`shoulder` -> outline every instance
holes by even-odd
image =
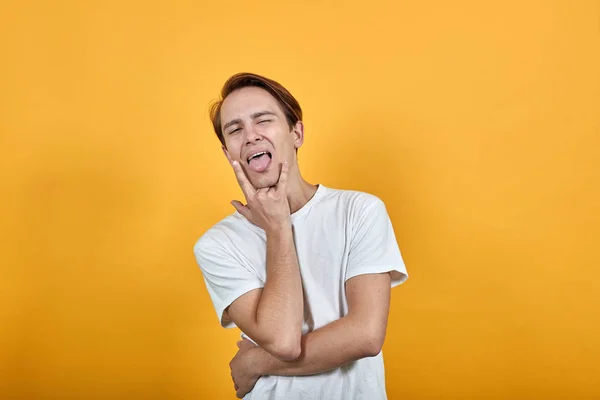
[[[338,207],[345,209],[350,214],[361,214],[379,210],[385,210],[385,205],[382,199],[371,193],[355,190],[327,188],[326,191],[325,201],[331,201],[336,203]]]
[[[207,230],[199,237],[194,245],[193,250],[196,255],[216,250],[217,249],[226,250],[230,244],[234,242],[236,237],[242,236],[253,229],[250,223],[242,216],[236,212],[227,216],[216,223]]]

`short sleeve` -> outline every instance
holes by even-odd
[[[236,326],[232,321],[224,319],[224,311],[239,297],[252,290],[264,287],[264,283],[249,266],[243,265],[243,261],[235,257],[234,254],[227,250],[215,240],[209,238],[199,240],[194,247],[194,251],[195,257],[203,275],[205,283],[221,325],[226,328],[232,328]]]
[[[346,272],[346,280],[362,274],[391,272],[392,288],[404,282],[408,277],[406,269],[385,204],[378,198],[374,197],[374,201],[370,202],[362,209],[354,210],[354,220],[352,224],[352,232]]]

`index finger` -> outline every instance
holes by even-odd
[[[237,180],[239,184],[247,199],[249,195],[253,194],[257,191],[250,182],[246,176],[241,166],[238,161],[233,161],[232,163]]]

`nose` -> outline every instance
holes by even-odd
[[[250,127],[252,128],[246,130],[246,144],[250,144],[262,140],[262,135],[254,128],[256,127]]]

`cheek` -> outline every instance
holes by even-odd
[[[238,142],[239,141],[234,138],[229,138],[226,142],[226,148],[228,152],[230,157],[233,159],[239,158],[240,156],[241,147]]]
[[[232,149],[231,147],[228,147],[227,150],[226,154],[225,152],[226,157],[230,163],[235,160],[239,160],[239,153],[236,154]]]
[[[286,148],[295,146],[295,138],[296,140],[294,133],[289,131],[289,127],[286,125],[284,126],[279,128],[279,130],[275,137],[279,145]]]

